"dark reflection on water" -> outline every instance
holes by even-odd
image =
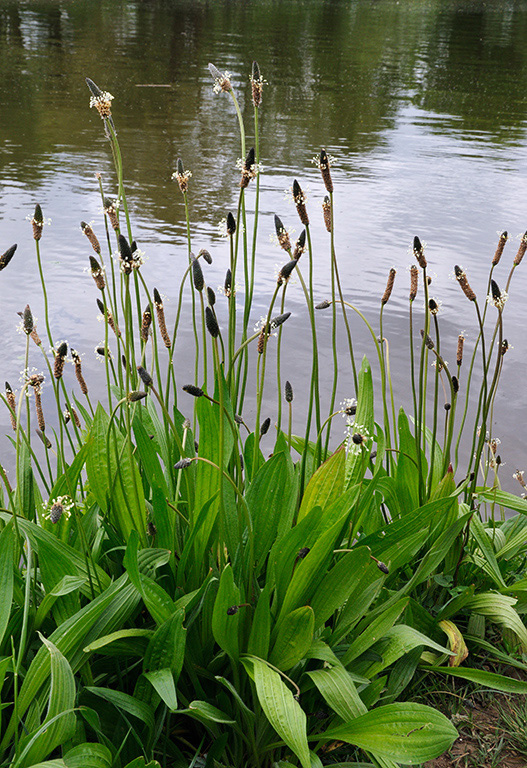
[[[386,308],[385,331],[391,343],[392,369],[400,400],[407,401],[407,338],[408,247],[415,233],[427,242],[435,296],[443,301],[441,324],[446,360],[454,360],[456,334],[466,328],[470,340],[475,338],[473,309],[448,277],[454,263],[464,264],[482,302],[486,289],[486,276],[499,231],[506,229],[515,237],[526,229],[527,4],[523,2],[347,0],[174,0],[116,0],[4,2],[0,3],[0,179],[0,251],[18,241],[16,261],[0,275],[1,378],[15,381],[22,366],[24,341],[15,331],[17,312],[29,301],[43,328],[43,312],[30,225],[24,220],[38,201],[51,221],[42,241],[54,334],[86,352],[84,367],[94,383],[103,377],[90,351],[101,339],[91,278],[83,273],[89,252],[77,224],[92,218],[100,229],[100,205],[93,173],[103,171],[107,193],[115,193],[109,150],[98,117],[88,109],[87,75],[113,94],[136,237],[150,258],[143,270],[149,285],[161,287],[168,297],[167,314],[175,311],[176,291],[186,262],[184,212],[179,192],[170,178],[179,154],[193,173],[190,202],[194,248],[209,247],[215,259],[206,276],[212,286],[222,283],[228,259],[226,243],[217,236],[217,223],[237,201],[239,141],[233,108],[228,97],[213,95],[207,61],[230,71],[246,117],[249,146],[253,130],[248,76],[252,59],[257,58],[268,83],[261,112],[262,220],[259,231],[256,321],[265,309],[282,255],[269,241],[276,212],[288,226],[300,230],[294,207],[285,201],[283,192],[295,177],[308,189],[320,299],[329,294],[327,240],[319,211],[324,192],[311,158],[324,145],[335,158],[337,245],[345,292],[374,322],[388,269],[394,264],[399,272],[393,299]],[[525,450],[521,424],[526,405],[525,368],[527,310],[523,298],[525,279],[519,270],[506,311],[506,334],[515,348],[509,354],[495,411],[495,431],[502,439],[503,477],[524,466]],[[296,383],[300,397],[310,357],[305,310],[298,285],[289,289],[288,306],[294,314],[288,332],[295,341],[295,355],[285,360],[283,375]],[[330,370],[329,317],[320,317],[322,369]],[[190,337],[183,335],[176,355],[179,368],[186,372],[191,358]],[[344,346],[338,399],[353,394]],[[496,279],[504,283],[518,240],[508,246]],[[370,352],[366,331],[356,326],[358,353]],[[0,410],[1,433],[10,429],[4,408]],[[267,409],[272,416],[277,409],[270,387]],[[253,210],[254,192],[248,193],[248,209]],[[42,368],[34,349],[31,364]],[[3,462],[8,449],[4,438],[1,451]]]

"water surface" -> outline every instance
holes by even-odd
[[[217,235],[217,224],[237,203],[239,138],[231,99],[213,94],[207,63],[229,70],[246,118],[249,147],[253,137],[249,76],[252,59],[257,59],[267,83],[260,115],[262,178],[255,321],[265,312],[283,254],[270,242],[275,212],[298,234],[301,228],[293,204],[285,200],[284,191],[296,177],[307,192],[316,254],[317,299],[329,295],[328,238],[320,215],[324,189],[311,159],[323,146],[334,156],[336,243],[345,293],[375,323],[388,269],[398,268],[394,294],[385,311],[385,334],[389,340],[398,400],[408,403],[407,311],[409,247],[415,234],[425,241],[433,279],[432,294],[443,302],[440,319],[444,357],[453,363],[457,334],[466,329],[468,349],[475,338],[475,313],[449,275],[455,263],[463,264],[483,305],[488,268],[501,230],[513,235],[494,277],[504,285],[521,233],[527,229],[527,52],[527,3],[522,1],[406,0],[165,0],[37,0],[0,3],[0,252],[17,241],[16,259],[0,276],[0,379],[16,384],[23,361],[24,339],[15,332],[19,312],[29,301],[43,331],[43,306],[28,215],[39,202],[50,221],[41,243],[50,301],[52,333],[85,353],[84,368],[93,392],[101,391],[102,375],[92,351],[102,338],[91,277],[84,273],[90,250],[78,227],[81,220],[91,221],[102,235],[101,207],[94,172],[102,172],[107,194],[116,193],[111,158],[98,116],[88,108],[89,95],[83,79],[88,76],[115,96],[114,113],[125,162],[125,179],[137,239],[149,258],[143,269],[147,282],[167,295],[167,315],[173,315],[180,278],[186,264],[184,208],[172,176],[178,155],[192,171],[190,207],[194,251],[206,246],[215,259],[206,276],[211,286],[221,285],[228,262],[227,244]],[[515,276],[505,314],[506,335],[511,344],[494,413],[493,433],[502,438],[503,483],[516,491],[510,477],[517,467],[527,468],[523,423],[526,405],[527,310],[523,264]],[[301,430],[311,354],[305,309],[298,283],[288,290],[288,309],[294,312],[286,331],[294,341],[294,353],[285,356],[283,376],[293,382],[297,395],[297,423]],[[319,317],[324,388],[330,388],[330,315]],[[354,395],[343,335],[338,400]],[[191,369],[190,331],[180,340],[175,358],[183,377]],[[354,330],[359,355],[371,352],[366,331],[357,325]],[[11,431],[6,409],[0,408],[0,434]],[[1,438],[1,459],[9,466],[7,439]],[[276,402],[270,390],[266,415],[275,416]],[[31,350],[31,365],[42,369],[36,348]],[[248,191],[248,210],[254,205],[254,191]]]

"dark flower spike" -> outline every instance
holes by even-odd
[[[216,301],[216,297],[215,293],[213,289],[209,287],[207,287],[207,297],[209,305],[212,307],[215,305]]]
[[[433,350],[435,345],[431,337],[427,334],[426,334],[424,330],[419,331],[423,340],[425,344],[428,349]]]
[[[148,372],[143,366],[137,366],[137,369],[139,376],[146,387],[152,386],[153,382],[151,375]]]
[[[219,327],[215,316],[210,307],[205,307],[205,320],[207,329],[213,338],[217,338],[219,335]]]
[[[306,243],[306,231],[307,230],[303,229],[298,238],[294,248],[293,257],[294,259],[298,260],[305,251]]]
[[[427,263],[424,253],[424,250],[421,242],[419,237],[415,236],[413,243],[413,252],[416,259],[419,265],[422,269],[426,269]]]
[[[232,273],[230,269],[230,268],[226,270],[226,275],[224,283],[224,291],[226,296],[228,297],[231,295],[232,283]]]
[[[120,234],[118,240],[120,257],[123,268],[124,274],[129,274],[132,269],[133,256],[132,255],[132,250],[129,245],[127,240],[124,236]]]
[[[227,215],[226,226],[228,235],[232,236],[233,235],[235,234],[236,230],[236,222],[232,213],[230,211]]]
[[[34,215],[32,219],[33,235],[34,238],[37,242],[41,239],[44,222],[41,206],[38,203],[35,208]]]
[[[252,92],[252,100],[255,107],[257,107],[261,104],[264,81],[261,75],[259,67],[257,62],[253,60],[252,67],[252,71],[250,80],[251,84]]]
[[[203,272],[199,260],[195,256],[191,255],[191,260],[193,281],[195,289],[199,292],[203,291],[205,283],[204,282]]]
[[[501,346],[500,352],[502,356],[506,353],[509,348],[509,344],[507,339],[503,339]]]
[[[46,448],[47,449],[48,449],[52,448],[52,444],[48,438],[42,430],[38,429],[35,430],[35,431],[37,435],[40,439]],[[52,511],[50,511],[50,513],[49,518],[51,522],[58,522],[58,520],[53,520],[51,519],[51,515]]]
[[[202,257],[209,265],[212,264],[212,257],[208,250],[202,248],[198,254],[198,258]]]
[[[333,184],[330,171],[330,162],[325,149],[322,149],[320,153],[319,162],[319,166],[325,186],[327,190],[330,195],[333,191]]]
[[[298,264],[297,260],[293,259],[285,264],[280,271],[278,277],[277,284],[282,285],[283,283],[288,281],[290,277],[292,272]]]
[[[282,222],[280,218],[275,214],[274,219],[276,234],[279,243],[282,248],[286,251],[291,251],[291,245],[289,235]]]
[[[98,261],[95,257],[91,256],[89,257],[90,263],[90,271],[96,285],[99,290],[103,291],[105,287],[105,280],[103,271]]]
[[[34,321],[31,310],[29,304],[25,308],[22,314],[24,332],[29,335],[31,334],[34,328]]]
[[[17,244],[14,244],[3,253],[0,257],[0,272],[7,267],[13,256],[17,248]]]
[[[286,402],[291,403],[293,400],[293,389],[291,383],[287,380],[285,383],[285,388],[284,386],[285,394],[285,398]]]
[[[245,189],[251,180],[257,176],[257,170],[255,162],[255,151],[252,147],[248,152],[242,166],[242,171],[240,183],[240,188]]]
[[[129,402],[136,402],[146,397],[147,397],[148,392],[138,391],[133,391],[128,394],[127,398]]]
[[[270,326],[270,330],[276,329],[288,320],[291,315],[291,312],[286,312],[275,317],[271,319],[269,324]]]
[[[251,168],[255,163],[255,150],[253,146],[248,152],[245,159],[244,165],[246,170],[250,170]]]
[[[331,306],[331,302],[327,300],[323,300],[323,301],[316,305],[314,309],[321,310],[326,309],[330,307]]]
[[[260,428],[260,437],[263,437],[268,431],[271,424],[271,420],[268,416],[262,424]]]
[[[86,83],[92,94],[95,98],[100,98],[103,94],[103,92],[90,78],[86,77],[85,79]]]
[[[309,219],[305,203],[306,203],[306,198],[296,178],[293,182],[293,186],[292,190],[293,194],[293,198],[296,206],[299,217],[301,221],[304,226],[309,226]]]
[[[177,160],[177,173],[181,175],[185,174],[184,173],[184,166],[181,158],[178,157]]]
[[[187,457],[180,460],[174,464],[174,469],[177,470],[184,469],[188,468],[191,464],[192,463],[192,459]]]
[[[201,397],[205,395],[204,391],[200,388],[194,385],[190,384],[182,386],[182,390],[195,397]]]

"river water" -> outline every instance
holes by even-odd
[[[11,265],[0,274],[0,380],[18,385],[25,340],[16,333],[17,313],[29,302],[43,332],[43,306],[29,216],[38,202],[49,220],[41,242],[53,333],[84,353],[83,367],[92,392],[103,392],[103,374],[92,351],[102,338],[91,277],[84,272],[90,252],[78,222],[91,220],[102,235],[101,206],[94,174],[101,171],[108,195],[116,192],[109,146],[96,113],[88,108],[87,76],[114,95],[113,110],[124,158],[126,184],[136,238],[149,258],[142,270],[149,285],[164,292],[168,317],[174,315],[179,281],[186,264],[184,207],[171,175],[180,155],[192,173],[189,200],[193,249],[208,248],[215,259],[206,276],[210,286],[222,284],[228,261],[227,243],[218,236],[217,224],[237,203],[239,139],[234,108],[228,96],[213,94],[207,62],[229,71],[247,122],[249,147],[253,131],[249,78],[252,59],[257,59],[266,82],[260,114],[262,177],[254,322],[265,312],[275,279],[275,265],[284,263],[284,256],[271,241],[274,213],[299,234],[301,227],[293,204],[284,198],[295,177],[307,193],[316,258],[317,299],[329,295],[328,240],[320,212],[324,189],[311,159],[324,146],[334,159],[336,245],[345,295],[376,324],[387,274],[393,265],[398,270],[393,297],[385,308],[384,333],[390,344],[397,401],[408,405],[407,308],[412,239],[418,234],[424,242],[433,280],[431,294],[442,302],[440,321],[444,358],[454,363],[457,334],[466,330],[468,350],[476,338],[474,309],[449,275],[455,263],[464,266],[483,306],[489,267],[501,230],[512,235],[494,277],[503,286],[527,220],[527,2],[498,0],[224,0],[37,0],[0,3],[0,253],[16,241],[19,247]],[[501,439],[502,484],[519,491],[511,477],[517,467],[527,469],[524,433],[527,334],[524,264],[516,271],[505,313],[505,334],[513,348],[508,353],[494,413],[493,433]],[[286,330],[294,344],[284,358],[283,377],[292,381],[298,394],[296,424],[302,430],[311,351],[306,312],[299,284],[289,288],[287,308],[293,313]],[[322,382],[327,392],[331,383],[330,314],[320,317]],[[337,401],[354,393],[341,332],[342,359]],[[182,336],[175,359],[183,372],[190,363],[191,333]],[[357,351],[372,355],[366,330],[354,325]],[[11,467],[9,442],[1,437],[0,461]],[[276,416],[275,394],[268,392],[264,416]],[[11,432],[5,407],[0,408],[0,435]],[[253,403],[249,397],[246,420],[254,419]],[[42,368],[37,349],[29,364]],[[254,192],[248,191],[248,208],[254,206]]]

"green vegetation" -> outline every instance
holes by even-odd
[[[482,668],[481,659],[526,670],[527,630],[521,617],[527,590],[523,553],[527,539],[527,500],[500,490],[497,442],[489,432],[495,396],[508,346],[503,334],[503,310],[512,278],[527,248],[523,237],[503,291],[493,278],[508,237],[501,235],[485,289],[490,298],[482,308],[462,268],[454,267],[463,309],[476,311],[481,333],[469,355],[460,336],[455,368],[442,359],[437,302],[429,297],[426,254],[419,238],[414,238],[409,300],[409,415],[396,407],[391,384],[386,312],[396,276],[393,269],[381,299],[378,332],[347,299],[339,274],[334,241],[332,161],[323,149],[317,159],[327,194],[322,207],[330,244],[331,299],[315,304],[315,246],[311,241],[307,201],[297,180],[291,191],[303,229],[295,245],[278,215],[274,225],[285,259],[259,331],[250,330],[255,287],[260,187],[258,118],[264,82],[255,63],[252,72],[254,147],[246,146],[245,126],[228,75],[209,65],[217,93],[232,100],[238,117],[242,157],[238,207],[225,220],[229,266],[220,298],[206,283],[207,250],[194,255],[188,220],[188,258],[173,318],[167,318],[160,291],[146,284],[127,206],[122,159],[111,111],[112,96],[87,81],[114,156],[118,198],[109,200],[99,179],[105,214],[105,249],[88,223],[81,226],[95,253],[89,261],[106,339],[98,351],[105,364],[106,403],[91,403],[79,353],[71,350],[78,385],[73,392],[64,379],[67,345],[54,339],[47,310],[42,210],[35,208],[33,230],[46,310],[45,329],[54,354],[47,354],[28,305],[22,313],[26,376],[18,398],[9,384],[2,397],[11,414],[16,454],[16,487],[1,466],[0,603],[1,765],[19,768],[198,766],[205,768],[307,768],[324,765],[392,767],[426,762],[447,750],[458,734],[450,721],[436,709],[413,701],[415,690],[447,675],[507,693],[527,694],[526,682]],[[293,387],[281,377],[281,360],[293,342],[288,336],[287,288],[295,275],[305,299],[305,326],[311,338],[310,394],[302,436],[292,431]],[[316,319],[323,310],[331,313],[334,370],[331,392],[320,391]],[[183,322],[192,323],[195,346],[195,381],[177,381],[174,351]],[[276,439],[269,459],[261,451],[271,420],[262,420],[263,389],[277,393]],[[374,373],[368,360],[355,361],[352,328],[364,321],[371,333]],[[335,405],[339,366],[355,381],[356,401]],[[51,430],[41,404],[43,381],[54,387],[57,409]],[[192,177],[180,160],[174,175],[187,209]],[[343,413],[348,419],[348,438],[338,446],[331,423]],[[243,414],[251,381],[256,380],[254,425]],[[348,341],[345,360],[337,350],[337,327]],[[460,460],[462,434],[470,435],[470,457]],[[255,194],[255,218],[245,215],[248,194]],[[331,757],[343,743],[350,753],[343,763]],[[17,257],[12,247],[0,259],[0,270]],[[29,372],[41,354],[46,373]],[[276,361],[276,376],[268,374],[271,355]],[[413,309],[418,294],[424,311]]]

